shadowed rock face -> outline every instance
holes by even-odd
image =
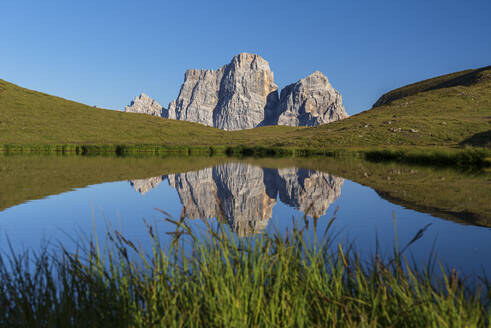
[[[177,190],[183,206],[183,216],[193,219],[204,218],[216,218],[226,220],[233,230],[241,236],[259,232],[265,229],[272,215],[272,211],[278,196],[282,202],[298,209],[312,217],[319,217],[325,214],[330,204],[339,197],[344,180],[326,173],[303,169],[294,168],[282,169],[265,169],[243,163],[229,163],[197,171],[178,174],[172,174],[168,176],[169,185]],[[132,181],[132,186],[156,186],[155,181],[165,179],[166,177],[149,178],[147,183]],[[147,188],[139,187],[141,192]]]
[[[167,117],[167,110],[154,100],[145,94],[143,92],[141,95],[136,97],[130,104],[130,105],[125,107],[125,112],[130,112],[147,114],[162,117]]]
[[[318,71],[299,81],[284,88],[281,92],[280,103],[278,109],[278,125],[298,126],[315,126],[326,123],[347,118],[348,116],[342,104],[342,98],[339,92],[332,87],[325,75]]]

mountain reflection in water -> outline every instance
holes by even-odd
[[[180,199],[183,205],[183,216],[193,219],[204,218],[222,218],[226,220],[235,233],[241,236],[259,232],[265,229],[269,220],[272,216],[272,211],[278,196],[282,202],[299,210],[312,217],[319,217],[325,214],[328,208],[340,195],[344,179],[330,174],[307,169],[291,168],[272,169],[268,168],[262,168],[243,163],[227,163],[222,165],[191,172],[161,176],[129,181],[136,191],[143,194],[156,187],[164,180],[168,180],[169,185],[177,190]]]

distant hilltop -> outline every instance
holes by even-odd
[[[239,130],[270,125],[305,126],[315,126],[349,117],[342,103],[342,98],[339,92],[333,88],[324,74],[318,71],[284,88],[279,95],[277,86],[274,82],[274,76],[267,61],[257,54],[242,53],[235,56],[230,63],[217,70],[187,70],[177,99],[172,101],[166,109],[144,93],[137,97],[125,108],[125,112],[132,112],[143,113],[173,119],[195,122],[225,130]]]

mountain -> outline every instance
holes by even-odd
[[[168,116],[166,109],[154,100],[145,94],[143,93],[138,96],[131,102],[129,106],[125,106],[125,112],[141,113],[146,114],[152,115],[160,117],[164,117]]]
[[[263,125],[267,125],[268,118],[273,116],[278,102],[278,88],[274,82],[274,77],[268,62],[259,56],[254,54],[241,53],[233,58],[231,62],[217,70],[188,70],[185,75],[185,79],[180,91],[178,98],[169,105],[169,118],[196,122],[226,130],[238,130],[252,128]]]
[[[325,75],[318,71],[299,81],[284,88],[281,92],[280,102],[278,110],[279,114],[277,125],[299,126],[316,126],[322,124],[344,119],[348,116],[342,104],[342,98],[339,92],[332,87]]]
[[[327,78],[321,72],[317,71],[305,78],[287,87],[281,91],[281,99],[278,94],[278,87],[274,82],[274,75],[268,62],[257,54],[242,53],[235,56],[230,63],[217,70],[199,70],[191,69],[186,71],[184,81],[178,97],[169,104],[168,113],[163,112],[161,116],[172,119],[190,121],[226,130],[240,130],[269,125],[313,126],[330,122],[348,117],[342,103],[341,95],[330,84]],[[156,113],[149,100],[142,108],[138,108],[138,112]]]

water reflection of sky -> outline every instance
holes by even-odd
[[[161,208],[178,219],[184,209],[180,201],[185,196],[165,180],[143,194],[126,181],[95,185],[25,203],[0,212],[0,246],[3,251],[8,251],[8,238],[16,252],[26,248],[38,249],[42,241],[58,242],[73,246],[73,237],[91,234],[95,225],[98,235],[103,239],[107,222],[120,231],[128,238],[148,246],[144,219],[151,223],[158,222],[158,228],[162,238],[167,238],[165,232],[175,229],[173,225],[162,220],[163,215],[154,209]],[[338,207],[337,218],[332,227],[333,232],[338,234],[338,240],[344,243],[353,242],[356,248],[363,256],[370,256],[375,250],[375,236],[378,236],[381,253],[390,256],[394,242],[394,228],[392,213],[396,215],[401,249],[422,228],[430,222],[431,225],[422,238],[408,249],[407,256],[411,252],[418,261],[425,261],[434,243],[438,259],[449,267],[455,267],[468,274],[485,271],[490,277],[491,265],[488,254],[491,249],[491,229],[459,224],[395,205],[383,199],[372,189],[344,179],[339,197],[334,197],[325,214],[318,221],[318,230],[323,232],[334,212]],[[267,221],[266,232],[285,231],[293,227],[292,217],[296,218],[299,225],[303,212],[281,201],[280,194],[276,193],[276,203],[272,205],[271,218]],[[200,220],[189,220],[197,228],[205,228]],[[247,197],[247,190],[238,190]],[[235,181],[229,182],[227,186],[236,185]],[[310,230],[311,238],[314,231]]]

